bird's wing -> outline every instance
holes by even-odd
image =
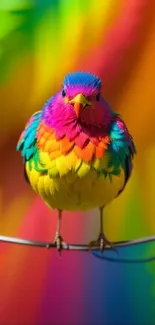
[[[21,151],[22,156],[24,159],[24,161],[28,161],[35,153],[37,149],[36,146],[36,134],[40,121],[41,111],[39,111],[34,114],[31,117],[26,125],[24,130],[21,135],[18,141],[16,149],[17,151]]]
[[[131,174],[133,166],[133,158],[136,153],[136,150],[134,142],[125,124],[118,115],[111,124],[109,132],[110,134],[110,140],[111,140],[109,148],[111,158],[108,166],[113,168],[113,174],[118,175],[120,171],[120,168],[123,168],[125,173],[125,180],[123,188],[119,191],[118,195],[122,192]]]
[[[51,97],[45,104],[42,110],[35,113],[31,116],[26,125],[24,130],[21,135],[18,141],[16,149],[17,151],[21,151],[22,156],[24,160],[24,176],[28,182],[28,178],[26,173],[25,166],[26,162],[29,162],[30,170],[33,164],[34,169],[39,172],[45,172],[47,169],[44,164],[41,163],[40,156],[40,151],[37,143],[38,137],[37,135],[39,126],[40,126],[41,118],[42,111],[46,108],[46,106],[52,103],[53,97]]]
[[[31,117],[26,125],[24,130],[21,135],[18,141],[16,149],[17,151],[21,151],[21,154],[24,160],[24,175],[27,182],[29,182],[25,167],[26,162],[32,160],[37,164],[38,150],[36,142],[37,140],[37,130],[40,123],[41,113],[41,111],[39,111],[34,114]]]

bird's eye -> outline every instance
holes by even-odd
[[[64,89],[62,91],[62,96],[65,97],[66,95],[66,93]]]
[[[100,94],[99,92],[96,96],[96,101],[98,101],[99,103],[100,99]]]

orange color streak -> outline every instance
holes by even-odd
[[[93,158],[93,156],[95,152],[95,147],[90,141],[87,146],[86,146],[82,149],[77,146],[75,146],[73,150],[74,150],[75,154],[81,159],[87,162],[90,162]]]
[[[105,149],[107,149],[109,144],[110,144],[110,137],[108,136],[103,137],[105,138],[101,138],[101,140],[98,145],[98,147]]]
[[[40,126],[38,129],[38,139],[37,144],[39,148],[40,149],[44,152],[48,152],[50,156],[51,159],[55,159],[61,156],[62,155],[66,155],[73,150],[73,151],[77,157],[85,161],[85,162],[89,162],[94,159],[94,156],[100,159],[102,159],[104,154],[104,152],[108,147],[109,142],[110,144],[110,140],[109,136],[102,137],[98,138],[92,137],[88,144],[82,148],[78,147],[75,143],[74,141],[69,141],[67,137],[66,136],[60,140],[56,141],[55,133],[53,129],[50,129],[50,133],[49,131],[49,127],[48,127],[43,123],[42,122]]]
[[[73,149],[74,145],[74,141],[70,141],[66,138],[68,137],[64,137],[60,142],[60,149],[62,153],[62,154],[66,154],[68,153]]]
[[[67,156],[66,155],[73,150],[73,151],[77,157],[85,161],[86,162],[91,162],[94,158],[95,157],[101,159],[102,159],[104,155],[104,151],[108,148],[108,144],[110,143],[110,139],[107,135],[103,137],[91,137],[87,145],[86,145],[82,148],[78,146],[75,144],[75,140],[73,141],[69,141],[69,139],[65,136],[60,140],[56,140],[55,130],[49,127],[44,123],[42,121],[38,129],[37,136],[38,140],[37,142],[38,148],[45,152],[49,153],[50,159],[55,159],[63,155]]]
[[[98,146],[99,147],[96,147],[95,155],[97,157],[95,158],[102,159],[104,154],[104,149]]]
[[[50,156],[51,160],[55,159],[61,156],[62,155],[61,151],[54,151],[50,153]]]

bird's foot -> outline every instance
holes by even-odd
[[[58,251],[59,252],[61,252],[63,247],[62,248],[63,239],[59,233],[57,231],[56,233],[54,241],[54,245],[55,244]]]
[[[105,247],[109,247],[112,248],[113,246],[112,242],[111,242],[105,237],[104,233],[101,233],[96,241],[91,241],[89,244],[89,248],[91,251],[92,247],[99,246],[101,252],[103,252]]]

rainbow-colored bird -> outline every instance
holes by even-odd
[[[90,243],[90,248],[93,245],[99,245],[102,251],[106,245],[112,245],[105,236],[103,230],[103,209],[108,204],[122,192],[131,174],[133,157],[136,152],[135,146],[133,140],[119,114],[113,112],[106,100],[102,97],[101,92],[102,81],[97,77],[89,72],[81,72],[70,73],[65,77],[62,89],[47,101],[42,110],[35,113],[29,120],[18,142],[17,150],[21,150],[24,161],[25,176],[35,192],[39,194],[43,200],[50,208],[58,210],[58,221],[56,235],[54,241],[58,250],[61,250],[63,240],[60,231],[60,224],[63,210],[75,211],[86,211],[98,207],[100,210],[100,219],[101,225],[100,234],[97,240]]]

